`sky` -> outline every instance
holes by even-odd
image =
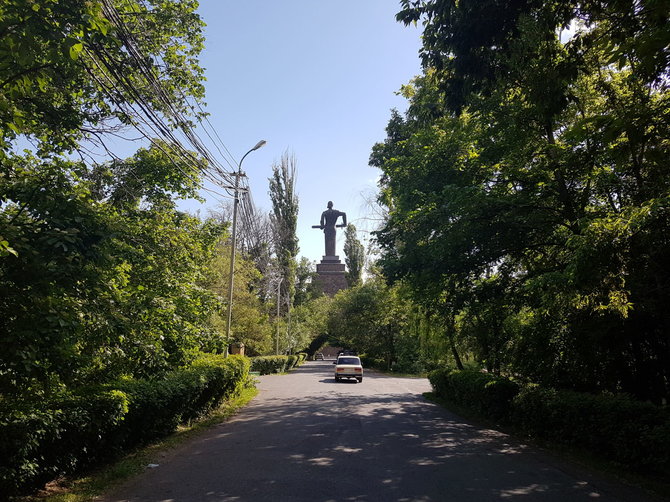
[[[210,112],[209,122],[237,161],[262,138],[268,143],[247,156],[243,164],[257,209],[266,213],[272,210],[267,188],[272,167],[286,151],[297,159],[296,189],[299,197],[298,235],[301,255],[318,262],[324,254],[323,232],[310,226],[317,224],[329,200],[359,229],[359,239],[365,244],[373,224],[366,200],[375,197],[379,170],[368,166],[372,145],[385,139],[385,129],[393,108],[404,111],[407,102],[396,92],[420,72],[419,50],[421,30],[413,26],[407,27],[395,21],[395,15],[401,8],[396,0],[309,1],[305,0],[201,0],[199,13],[205,23],[205,47],[200,59],[206,78],[206,111]],[[208,201],[203,205],[192,203],[184,204],[185,209],[206,216],[209,209],[221,204],[219,200],[203,192]],[[344,232],[338,231],[337,251],[343,261]]]

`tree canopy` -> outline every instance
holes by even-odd
[[[465,2],[406,0],[397,18],[406,23],[421,21],[424,26],[422,57],[425,72],[401,89],[410,106],[404,116],[394,112],[387,128],[387,139],[373,148],[371,164],[382,169],[380,201],[389,208],[389,217],[377,236],[383,255],[383,269],[390,279],[407,281],[421,305],[452,320],[462,343],[493,371],[509,371],[540,383],[596,391],[624,391],[646,399],[667,399],[669,394],[670,342],[667,333],[669,292],[668,192],[669,120],[667,9],[659,2],[626,5],[619,2]],[[569,39],[560,36],[569,26],[574,32]]]
[[[199,117],[190,100],[203,96],[202,71],[196,58],[203,45],[196,1],[108,0],[94,2],[9,0],[0,5],[0,292],[0,394],[5,395],[41,395],[66,388],[106,381],[122,376],[155,377],[189,362],[199,350],[206,350],[217,336],[210,316],[220,308],[219,297],[208,288],[215,270],[210,266],[226,227],[210,220],[205,222],[176,210],[176,199],[196,196],[207,159],[182,147],[172,131],[190,127],[188,116]],[[146,136],[146,144],[133,155],[123,160],[108,150],[109,139],[131,125]]]

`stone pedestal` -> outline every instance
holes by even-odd
[[[339,256],[323,256],[321,262],[317,264],[317,279],[324,293],[330,296],[334,295],[340,290],[348,288],[348,284],[345,275],[345,264],[340,262]]]

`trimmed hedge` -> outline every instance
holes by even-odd
[[[289,371],[299,365],[303,363],[307,355],[304,353],[300,353],[297,355],[285,355],[263,356],[258,356],[251,359],[251,371],[257,372],[261,375],[284,373]]]
[[[13,495],[38,487],[60,475],[73,472],[80,466],[89,465],[106,455],[105,440],[120,424],[128,410],[128,398],[123,392],[111,390],[89,389],[78,395],[69,395],[43,403],[4,403],[0,413],[0,494]]]
[[[430,373],[429,378],[435,392],[440,396],[488,418],[499,420],[532,436],[588,450],[604,458],[615,461],[635,469],[665,470],[670,468],[670,409],[636,401],[627,396],[615,395],[595,395],[563,390],[545,389],[535,385],[521,386],[509,379],[480,372],[441,369]]]
[[[85,389],[40,403],[0,401],[0,493],[4,495],[21,494],[44,485],[48,481],[99,461],[111,458],[128,449],[173,432],[178,425],[199,417],[238,393],[247,382],[250,363],[244,356],[231,356],[226,359],[220,356],[205,356],[186,369],[176,371],[159,380],[146,381],[126,380],[96,388]]]
[[[438,394],[459,404],[472,409],[481,415],[497,419],[503,418],[509,414],[511,401],[520,389],[519,385],[506,378],[482,372],[470,370],[459,371],[455,370],[437,370],[429,373],[429,379],[433,387]]]
[[[552,441],[587,449],[602,456],[636,468],[670,468],[670,410],[649,403],[637,401],[625,395],[594,395],[564,390],[544,389],[534,384],[523,388],[513,401],[511,421],[520,426],[523,431]]]

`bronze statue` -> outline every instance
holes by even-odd
[[[347,226],[346,213],[333,209],[333,202],[329,201],[327,205],[328,209],[322,213],[320,223],[320,225],[313,225],[312,228],[318,228],[324,230],[325,242],[325,256],[336,256],[336,228],[343,228]],[[342,217],[343,223],[338,225],[337,221],[340,216]]]

